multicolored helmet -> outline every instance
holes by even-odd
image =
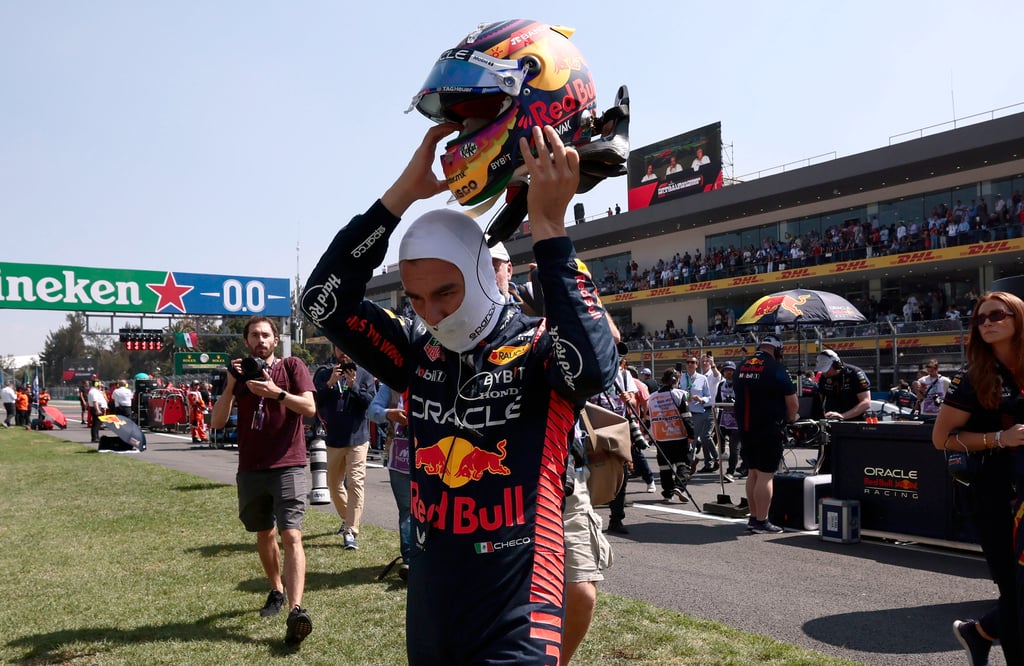
[[[569,40],[575,30],[526,19],[516,19],[481,25],[458,44],[442,53],[410,106],[437,123],[458,122],[465,126],[461,134],[447,144],[440,162],[450,190],[460,205],[475,205],[487,200],[506,188],[523,162],[519,149],[519,137],[530,138],[533,125],[552,125],[566,145],[586,144],[592,139],[596,119],[596,94],[594,80],[581,53]]]

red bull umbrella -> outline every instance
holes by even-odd
[[[816,324],[865,323],[867,319],[860,311],[847,300],[839,295],[828,292],[797,288],[768,295],[760,298],[753,303],[736,322],[739,325]]]

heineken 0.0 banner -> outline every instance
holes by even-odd
[[[213,275],[178,272],[10,263],[0,262],[0,309],[19,309],[161,314],[244,315],[291,316],[290,281],[285,278],[273,278]]]

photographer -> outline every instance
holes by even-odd
[[[951,380],[939,373],[939,365],[937,359],[930,359],[925,364],[926,375],[916,381],[919,410],[922,417],[936,417],[950,387]]]
[[[347,354],[335,345],[332,350],[336,364],[318,371],[314,381],[318,414],[326,429],[327,461],[327,483],[335,509],[343,521],[339,534],[343,535],[344,549],[355,550],[363,511],[367,453],[369,448],[369,429],[366,411],[377,391],[373,375],[358,367]]]
[[[251,357],[231,360],[222,394],[214,405],[211,422],[213,428],[224,428],[237,400],[238,410],[238,471],[236,477],[240,519],[248,532],[256,532],[258,553],[272,589],[260,613],[264,618],[276,615],[284,605],[287,594],[289,612],[285,640],[288,645],[297,645],[313,630],[310,616],[301,606],[305,580],[305,560],[301,529],[305,511],[308,486],[306,470],[307,459],[302,417],[314,416],[313,384],[305,364],[295,357],[280,360],[274,356],[279,337],[274,321],[264,316],[253,316],[244,327],[244,341]],[[282,582],[281,557],[277,542],[278,530],[284,551],[284,573]]]
[[[664,371],[659,389],[649,395],[648,406],[651,423],[651,431],[657,443],[656,450],[663,496],[666,501],[675,496],[683,503],[688,503],[685,488],[696,455],[692,447],[695,434],[685,392],[678,388],[680,375],[674,368]]]

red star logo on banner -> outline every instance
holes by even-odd
[[[184,295],[193,290],[194,286],[179,286],[175,281],[173,273],[168,272],[166,276],[163,284],[147,284],[146,286],[159,296],[159,301],[154,311],[159,312],[168,307],[173,307],[179,310],[182,314],[187,313],[182,299]]]

